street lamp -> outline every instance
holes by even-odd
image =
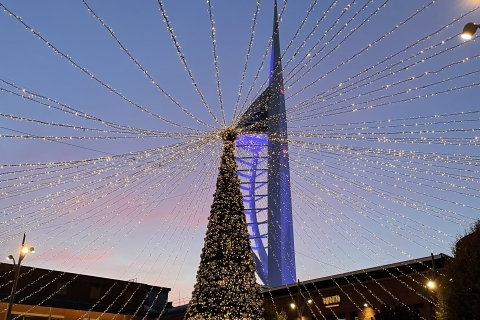
[[[301,301],[301,295],[300,280],[297,280],[297,292],[298,290],[297,297],[297,304],[293,303],[289,304],[292,309],[297,309],[298,318],[301,320],[303,316],[303,312],[305,305],[306,304],[310,304],[314,301],[311,299],[306,300],[305,297],[302,304]]]
[[[433,279],[429,280],[427,283],[427,287],[431,290],[437,289],[436,288],[437,276],[437,272],[436,268],[435,259],[433,253],[431,253],[431,260],[433,272]]]
[[[463,39],[468,40],[472,39],[473,36],[479,27],[480,26],[476,24],[471,22],[465,25],[461,36]]]
[[[13,255],[9,255],[6,260],[12,260],[14,265],[14,280],[10,297],[10,301],[8,305],[7,311],[5,315],[5,320],[10,320],[11,316],[12,309],[14,301],[19,274],[20,270],[20,266],[22,261],[28,253],[33,253],[35,248],[31,247],[26,247],[25,244],[25,239],[26,235],[24,234],[21,247],[20,248],[18,262],[16,263],[14,258]]]

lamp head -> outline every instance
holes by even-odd
[[[463,39],[468,40],[472,39],[479,26],[474,23],[470,22],[465,25],[461,36]]]
[[[21,254],[26,255],[28,253],[33,253],[35,252],[33,247],[27,247],[25,246],[21,248]]]
[[[6,260],[13,260],[14,259],[13,255],[8,255],[10,256],[7,256]]]
[[[296,305],[293,303],[291,303],[290,306],[293,310],[294,309],[296,308]]]
[[[435,289],[436,285],[434,281],[428,281],[427,286],[428,288],[432,290]]]

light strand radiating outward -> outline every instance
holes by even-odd
[[[464,41],[459,36],[465,23],[475,21],[480,5],[465,4],[452,10],[448,0],[419,0],[406,7],[400,0],[340,0],[295,2],[264,0],[249,4],[212,1],[182,5],[161,0],[109,8],[83,0],[76,5],[53,7],[47,3],[26,4],[9,1],[0,2],[2,37],[0,89],[0,239],[3,255],[14,254],[24,232],[37,252],[22,263],[32,268],[21,273],[15,303],[29,305],[14,314],[17,319],[37,312],[36,306],[49,306],[53,298],[79,281],[82,273],[113,279],[75,318],[163,318],[171,313],[170,304],[163,303],[162,289],[171,288],[169,299],[175,307],[188,304],[187,319],[263,319],[263,306],[272,305],[273,313],[297,317],[298,302],[304,302],[303,317],[343,319],[339,308],[325,308],[322,299],[329,295],[316,279],[326,280],[358,316],[367,304],[377,313],[381,305],[395,302],[413,314],[413,306],[404,297],[438,308],[435,293],[424,287],[435,272],[425,258],[433,254],[450,254],[454,239],[480,217],[480,114],[477,91],[480,84],[478,40]],[[281,286],[272,288],[264,274],[255,278],[256,263],[261,262],[261,247],[270,259],[270,268],[285,268]],[[281,204],[268,190],[286,194],[291,189],[292,216],[282,209],[273,222],[268,209]],[[2,290],[10,291],[12,270],[0,275]],[[289,170],[289,178],[268,179],[276,169]],[[280,138],[272,131],[286,119],[285,137]],[[270,20],[272,10],[278,10],[278,29],[272,30]],[[388,276],[389,285],[367,270],[372,268]],[[289,228],[282,223],[293,224],[293,238],[285,240],[282,234]],[[268,60],[274,43],[281,61]],[[134,302],[137,295],[144,295],[153,305]],[[283,243],[279,251],[269,249],[269,241]],[[284,102],[287,111],[267,116]],[[46,270],[42,276],[29,281],[39,268]],[[286,81],[270,81],[280,71]],[[298,285],[288,283],[286,278],[301,280]],[[68,273],[76,274],[67,281],[61,279]],[[441,278],[445,273],[437,268],[435,276]],[[279,35],[280,43],[273,41],[272,33]],[[275,155],[277,143],[285,144]],[[270,159],[283,159],[276,165]]]
[[[103,86],[115,94],[120,97],[125,101],[131,104],[142,111],[159,119],[174,126],[189,129],[188,127],[180,125],[161,116],[152,112],[140,105],[134,102],[126,97],[114,88],[101,80],[85,68],[76,63],[69,55],[62,52],[44,38],[40,33],[36,31],[28,25],[22,20],[20,16],[14,14],[1,3],[0,2],[0,7],[3,7],[5,12],[7,12],[12,16],[16,18],[27,30],[29,30],[42,41],[57,54],[64,58],[68,60],[69,63],[83,72]]]
[[[177,51],[178,56],[191,80],[193,86],[195,90],[199,96],[203,104],[217,124],[221,125],[217,118],[205,100],[205,98],[198,87],[198,86],[190,69],[187,64],[186,59],[184,55],[181,50],[180,46],[178,42],[173,29],[171,26],[162,1],[158,0],[159,8],[164,22],[165,22],[167,30],[169,31],[171,39]]]
[[[136,64],[140,71],[142,71],[145,75],[151,82],[153,84],[173,103],[185,113],[197,121],[197,122],[202,124],[213,129],[213,127],[194,116],[193,114],[183,107],[157,83],[148,72],[148,71],[144,69],[128,50],[120,41],[114,33],[113,29],[107,25],[105,23],[95,12],[92,8],[86,1],[82,0],[87,8],[88,12],[92,14],[109,32],[112,37],[113,37],[120,47],[122,51],[124,51],[130,59],[132,61]]]

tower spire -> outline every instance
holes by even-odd
[[[270,86],[273,82],[280,80],[283,88],[283,78],[281,60],[281,56],[279,35],[278,16],[277,5],[277,1],[275,0],[274,5],[273,29],[272,38],[272,46],[270,66],[270,73],[269,82]]]
[[[238,145],[246,150],[245,146],[258,144],[259,150],[268,145],[268,192],[268,220],[268,255],[262,240],[263,236],[259,232],[256,217],[252,224],[252,238],[255,242],[257,273],[264,284],[270,287],[280,286],[296,282],[296,271],[292,211],[290,181],[288,142],[286,113],[279,31],[279,18],[277,9],[277,1],[275,0],[274,5],[273,27],[270,63],[269,86],[250,105],[240,118],[237,124],[237,128],[241,129],[249,142]],[[256,211],[256,200],[264,198],[256,196],[257,185],[254,180],[250,179],[251,190],[248,197],[249,209],[254,208],[248,214]],[[256,169],[259,156],[258,152],[253,154],[254,160],[251,167]],[[250,177],[256,177],[255,173]],[[264,141],[268,138],[268,142]]]
[[[296,273],[292,211],[288,146],[287,126],[283,79],[279,33],[279,19],[277,9],[277,1],[275,0],[274,7],[272,45],[269,86],[268,117],[268,214],[268,287],[274,287],[296,282]]]

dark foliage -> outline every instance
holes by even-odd
[[[443,320],[461,320],[480,319],[480,221],[477,221],[464,236],[458,239],[455,244],[453,250],[454,258],[447,262],[445,270],[445,276],[440,285],[439,296],[439,302],[440,312],[439,317]]]

